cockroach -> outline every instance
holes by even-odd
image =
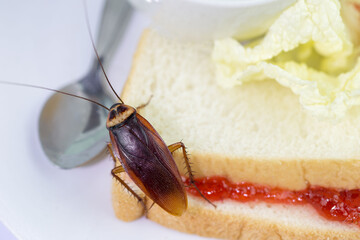
[[[24,86],[38,88],[52,91],[85,100],[95,104],[109,111],[107,119],[106,126],[109,132],[110,140],[107,147],[115,163],[115,167],[111,171],[112,176],[121,184],[141,203],[146,213],[147,210],[144,201],[118,174],[126,172],[132,181],[156,204],[172,215],[180,216],[186,211],[188,203],[184,184],[173,157],[172,153],[181,148],[191,184],[205,200],[215,207],[201,192],[196,186],[184,143],[178,142],[167,146],[162,138],[150,123],[136,111],[139,109],[145,107],[147,103],[136,108],[125,104],[113,88],[107,76],[99,56],[93,40],[89,23],[87,18],[87,25],[92,45],[102,71],[109,86],[120,102],[116,103],[109,108],[93,100],[65,92],[49,88],[27,84],[6,82],[0,81],[0,83]],[[116,166],[116,162],[120,162],[121,166]]]

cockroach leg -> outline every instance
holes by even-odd
[[[113,147],[112,149],[112,144],[111,143],[107,143],[107,148],[109,153],[110,153],[112,159],[113,159],[115,166],[116,164],[116,163],[118,159],[114,154],[113,149],[112,151]]]
[[[216,208],[216,205],[214,204],[208,199],[204,196],[196,185],[194,178],[193,172],[190,165],[189,159],[187,154],[185,145],[181,142],[177,142],[168,146],[169,151],[172,153],[177,150],[177,149],[182,148],[182,150],[185,162],[186,167],[189,175],[190,183],[196,190],[201,196],[203,198],[209,203]]]
[[[112,176],[130,192],[140,203],[143,207],[145,211],[145,214],[147,214],[147,209],[145,204],[143,198],[141,198],[134,190],[133,191],[129,185],[117,175],[119,173],[125,172],[125,171],[122,166],[118,166],[118,167],[113,168],[111,172]]]
[[[152,94],[149,99],[146,103],[139,105],[141,106],[136,107],[136,110],[139,110],[147,106],[150,102],[153,96]]]
[[[148,208],[148,211],[150,211],[150,210],[155,204],[155,202],[152,202],[151,206]]]
[[[140,197],[128,184],[117,175],[123,172],[125,172],[125,170],[121,165],[119,166],[115,166],[111,171],[112,176],[122,185],[138,200],[143,207],[145,212],[145,215],[147,215],[147,209],[143,198]],[[115,163],[118,161],[118,160],[114,154],[110,143],[109,142],[107,146],[110,154]]]

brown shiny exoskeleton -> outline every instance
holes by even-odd
[[[108,115],[107,124],[107,128],[110,134],[111,146],[109,145],[110,152],[119,160],[121,166],[115,167],[112,171],[112,175],[124,185],[124,183],[116,174],[125,171],[137,186],[151,199],[162,208],[171,214],[179,216],[187,209],[187,196],[182,182],[181,177],[171,153],[177,149],[182,147],[185,155],[186,162],[188,162],[184,145],[179,142],[168,147],[157,132],[147,120],[137,113],[135,108],[121,103],[117,103],[112,106]],[[135,195],[142,202],[139,196],[131,190],[131,193]],[[130,188],[125,184],[126,189]]]
[[[125,104],[113,88],[107,76],[96,49],[91,33],[88,21],[87,22],[92,44],[100,66],[104,74],[106,80],[109,86],[120,102],[113,105],[109,110],[106,126],[109,131],[110,139],[111,144],[108,144],[108,149],[115,162],[119,161],[121,165],[113,168],[111,173],[129,192],[135,196],[147,211],[144,200],[123,181],[118,174],[124,172],[126,172],[132,180],[145,194],[148,197],[170,214],[178,216],[182,215],[187,208],[187,195],[177,167],[172,154],[177,149],[182,148],[182,150],[191,185],[195,188],[203,198],[215,207],[200,191],[196,186],[190,165],[185,146],[181,141],[167,146],[161,137],[149,122],[138,113],[135,108]],[[149,102],[136,108],[138,109],[145,107]]]

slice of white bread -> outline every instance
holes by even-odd
[[[151,31],[146,31],[142,38],[135,56],[132,71],[123,91],[122,96],[126,103],[135,107],[147,102],[153,96],[149,104],[139,112],[155,127],[168,145],[182,140],[187,147],[197,177],[218,175],[226,177],[234,182],[245,181],[285,189],[296,190],[305,189],[308,185],[347,189],[360,188],[360,109],[353,109],[343,121],[336,123],[318,120],[303,110],[294,94],[288,89],[282,87],[272,80],[247,84],[233,89],[223,89],[216,84],[214,66],[211,60],[212,43],[188,44],[166,39]],[[298,206],[258,203],[236,203],[228,201],[219,204],[216,210],[203,200],[189,197],[189,210],[181,217],[174,217],[155,206],[148,213],[149,218],[164,225],[183,231],[211,237],[239,239],[360,239],[360,227],[324,220],[309,206]],[[130,220],[141,215],[141,211],[132,216],[123,216],[121,209],[129,205],[122,202],[127,193],[114,181],[113,201],[116,214],[119,218]],[[183,159],[178,152],[174,157],[180,167]]]

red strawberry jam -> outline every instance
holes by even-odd
[[[360,4],[356,3],[353,3],[353,7],[354,6],[356,10],[360,12]]]
[[[196,179],[196,184],[204,196],[211,201],[222,201],[220,200],[230,199],[242,202],[246,202],[258,200],[270,203],[303,204],[309,204],[313,206],[320,215],[330,220],[356,224],[360,227],[360,189],[352,190],[341,190],[319,187],[312,187],[299,191],[283,190],[278,188],[274,188],[243,182],[237,183],[233,183],[223,177],[206,177],[202,178]],[[200,196],[196,189],[191,187],[187,189],[189,193],[196,196]],[[189,186],[189,178],[184,182]]]

